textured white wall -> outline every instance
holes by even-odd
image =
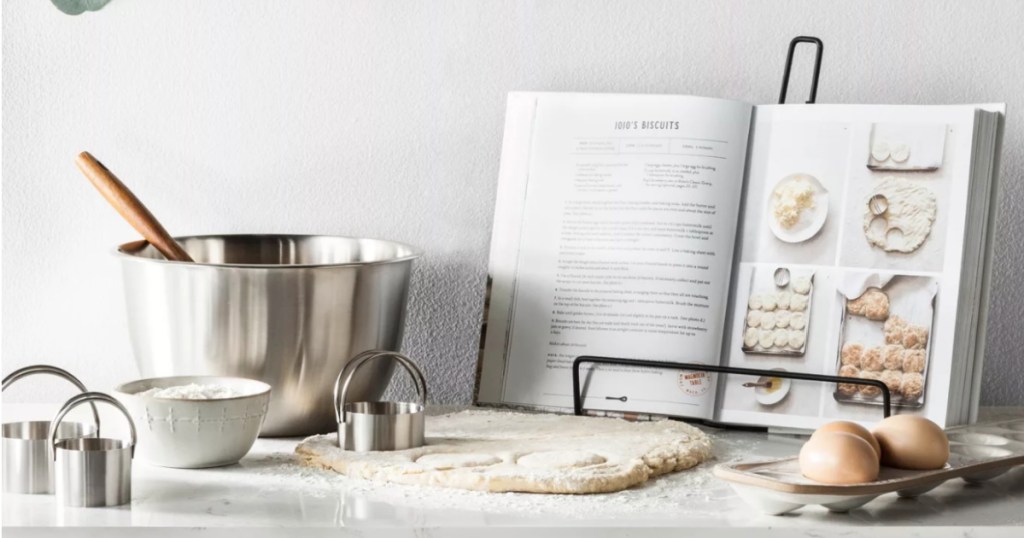
[[[437,401],[466,403],[471,396],[506,92],[515,89],[675,93],[721,96],[762,103],[776,100],[786,43],[795,34],[819,35],[827,43],[819,102],[896,103],[1008,102],[1001,207],[984,402],[1024,404],[1024,375],[1019,350],[1024,327],[1024,286],[1018,277],[1024,231],[1024,116],[1024,48],[1021,39],[1024,2],[739,2],[533,1],[366,2],[257,0],[149,2],[114,0],[102,11],[71,18],[43,0],[3,0],[3,372],[37,360],[67,367],[100,390],[137,375],[127,340],[119,271],[111,247],[135,236],[74,169],[72,158],[86,148],[109,164],[176,234],[231,232],[304,232],[393,238],[426,248],[415,278],[405,349],[424,363]],[[56,400],[49,383],[11,389],[8,401]],[[791,98],[804,97],[807,61],[803,61]]]

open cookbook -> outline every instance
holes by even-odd
[[[979,399],[1003,105],[923,106],[835,105],[753,105],[727,100],[681,96],[553,93],[513,93],[509,95],[490,257],[491,288],[478,376],[476,403],[572,412],[571,363],[582,355],[699,363],[878,379],[890,387],[895,413],[916,413],[945,426],[973,421]],[[659,415],[780,428],[813,428],[837,418],[870,423],[882,417],[878,387],[613,365],[584,365],[584,409]]]

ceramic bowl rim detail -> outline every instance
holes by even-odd
[[[208,402],[213,403],[235,401],[269,395],[273,389],[269,384],[255,379],[233,376],[195,375],[184,375],[182,376],[168,376],[145,378],[131,381],[117,385],[114,389],[117,394],[162,402],[180,402],[199,403]],[[167,388],[175,386],[187,385],[191,383],[216,382],[216,380],[228,380],[232,382],[239,382],[250,383],[259,388],[258,392],[223,398],[190,399],[184,398],[171,398],[151,396],[142,396],[138,393],[155,388]],[[167,382],[173,383],[162,387],[154,385],[158,382],[162,383]]]

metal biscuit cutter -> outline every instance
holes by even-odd
[[[791,281],[791,274],[788,268],[784,267],[779,267],[774,271],[773,275],[773,279],[776,286],[780,288],[783,288],[789,285]]]
[[[902,229],[895,227],[889,226],[889,214],[890,204],[888,199],[883,193],[875,193],[868,201],[868,208],[874,219],[880,219],[885,223],[886,229],[886,234],[894,230],[899,231],[902,235]],[[886,243],[888,246],[888,237],[886,237]]]
[[[881,193],[875,194],[869,199],[868,204],[870,212],[876,217],[882,217],[884,220],[889,208],[889,203],[887,197]]]
[[[68,399],[51,422],[49,439],[53,450],[56,492],[61,505],[72,507],[98,507],[122,505],[131,502],[131,481],[132,461],[137,438],[135,426],[128,411],[118,400],[106,394],[97,392],[86,392]],[[94,438],[58,439],[57,434],[63,418],[72,409],[80,404],[93,401],[101,401],[112,405],[124,414],[129,424],[131,441],[127,443],[119,439]]]
[[[49,435],[50,421],[23,421],[4,423],[2,427],[3,435],[3,490],[10,493],[27,494],[50,494],[54,493],[53,464],[49,451]],[[2,390],[6,390],[14,382],[24,377],[36,374],[48,374],[63,378],[83,392],[87,392],[86,388],[75,376],[60,368],[47,365],[32,365],[17,370],[4,378],[2,382]],[[93,404],[92,409],[95,425],[79,422],[68,422],[60,424],[55,433],[59,439],[70,439],[98,436],[100,421],[98,413]]]
[[[373,350],[361,353],[348,362],[337,378],[334,389],[334,404],[338,425],[338,443],[343,449],[357,452],[402,450],[422,446],[424,442],[424,411],[427,393],[426,385],[422,372],[412,360],[397,352]],[[420,399],[420,403],[385,401],[347,403],[347,391],[354,375],[361,366],[372,360],[391,357],[405,368],[413,378]]]

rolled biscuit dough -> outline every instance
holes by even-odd
[[[871,245],[889,252],[898,252],[909,253],[918,249],[929,235],[936,219],[937,203],[935,194],[926,187],[902,177],[888,176],[879,181],[868,198],[877,194],[883,194],[888,202],[888,209],[884,216],[877,216],[872,213],[866,201],[864,205],[863,230],[868,241]]]
[[[377,481],[499,492],[566,493],[598,493],[624,490],[656,476],[693,467],[711,457],[711,440],[695,427],[676,421],[633,422],[617,419],[473,409],[446,415],[426,417],[426,446],[402,451],[357,453],[338,448],[336,434],[313,436],[298,445],[296,452],[305,465],[333,470],[347,476]]]

